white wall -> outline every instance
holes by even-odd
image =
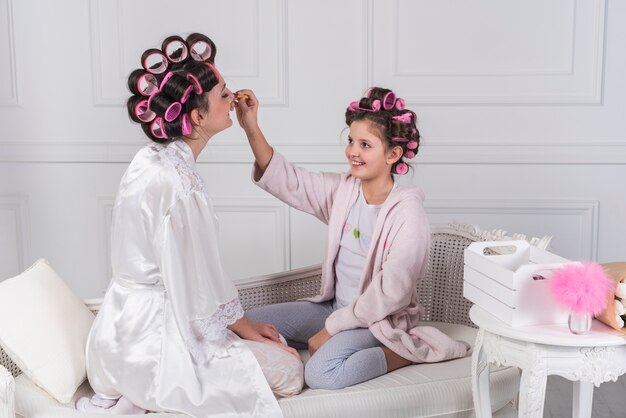
[[[427,194],[427,209],[433,222],[456,220],[531,235],[553,235],[552,251],[570,258],[604,262],[626,260],[626,133],[626,25],[626,2],[619,0],[428,0],[322,0],[305,2],[301,0],[180,1],[174,6],[167,1],[57,0],[0,0],[0,280],[16,274],[43,256],[82,297],[100,297],[109,279],[108,235],[111,207],[120,177],[144,139],[139,127],[129,122],[125,112],[126,78],[145,49],[158,46],[166,35],[201,31],[211,36],[218,46],[217,64],[231,88],[253,88],[262,100],[261,123],[269,140],[291,160],[312,169],[345,170],[341,138],[345,106],[374,84],[395,89],[418,114],[423,141],[413,174],[402,180],[422,186]],[[215,137],[200,159],[200,169],[215,200],[221,223],[224,265],[234,279],[317,263],[323,250],[324,227],[316,220],[291,210],[254,187],[249,180],[251,156],[241,130],[237,126]]]

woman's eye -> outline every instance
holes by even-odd
[[[222,98],[227,98],[230,96],[228,94],[224,94],[223,93]]]

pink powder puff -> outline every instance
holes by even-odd
[[[580,264],[569,264],[555,271],[549,282],[549,288],[556,302],[566,308],[579,313],[589,313],[593,315],[600,314],[606,307],[610,296],[615,290],[615,282],[607,276],[602,267],[596,263],[584,263]]]

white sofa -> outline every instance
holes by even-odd
[[[471,352],[464,358],[440,363],[411,365],[367,382],[340,390],[314,390],[306,388],[300,395],[279,400],[285,417],[373,417],[474,417],[471,384]],[[468,312],[471,305],[462,295],[463,273],[463,250],[473,241],[509,239],[503,231],[486,232],[469,225],[451,224],[432,227],[432,243],[429,263],[425,277],[419,281],[418,290],[421,302],[426,309],[425,320],[457,339],[473,343],[476,331],[469,319]],[[90,395],[91,391],[87,382],[80,386],[72,401],[65,405],[59,403],[37,386],[14,364],[6,353],[0,348],[0,418],[103,418],[101,414],[80,413],[73,408],[73,402],[80,397]],[[262,277],[253,278],[238,285],[241,301],[245,308],[292,300],[316,294],[319,290],[320,268],[315,266]],[[515,368],[493,369],[491,375],[491,404],[495,416],[511,416],[519,386],[519,371]],[[162,413],[151,413],[154,418],[183,418],[187,415]],[[89,301],[88,306],[96,313],[98,308],[98,301]],[[525,238],[518,235],[513,238]]]

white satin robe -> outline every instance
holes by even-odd
[[[226,327],[244,315],[236,289],[222,269],[217,240],[217,220],[203,181],[195,169],[195,161],[190,148],[180,139],[165,146],[151,144],[139,151],[123,176],[113,211],[111,246],[113,278],[91,330],[86,349],[88,378],[93,389],[102,396],[116,397],[122,395],[137,405],[148,410],[182,412],[196,418],[213,417],[281,417],[282,413],[255,358],[243,341]]]

